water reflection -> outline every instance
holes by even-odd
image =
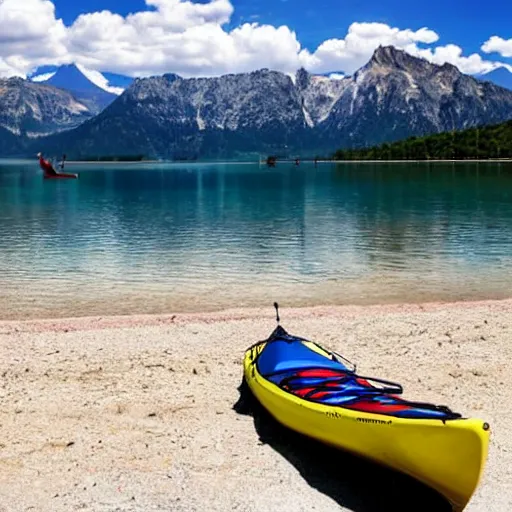
[[[271,168],[243,164],[74,166],[73,172],[80,172],[80,180],[44,182],[32,162],[0,162],[0,310],[3,316],[11,315],[14,302],[18,312],[45,307],[47,300],[56,305],[78,302],[89,312],[104,308],[117,311],[112,299],[126,298],[123,311],[143,305],[145,311],[178,306],[183,309],[230,305],[232,301],[246,305],[259,304],[279,292],[288,304],[349,302],[504,296],[510,284],[512,216],[512,164],[328,164],[316,167],[283,165]]]

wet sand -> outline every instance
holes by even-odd
[[[171,510],[176,511],[304,511],[443,510],[436,497],[410,479],[321,446],[279,427],[240,391],[243,352],[247,346],[268,336],[275,326],[273,309],[236,309],[214,313],[18,321],[0,322],[0,511],[115,511]],[[490,423],[492,431],[489,456],[483,479],[467,511],[503,511],[512,509],[512,438],[505,427],[512,421],[512,300],[487,302],[387,306],[358,306],[281,309],[282,324],[290,332],[311,338],[357,363],[360,373],[403,383],[406,398],[431,401],[451,407],[466,416],[477,416]]]

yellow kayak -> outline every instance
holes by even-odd
[[[478,419],[465,419],[446,407],[407,401],[398,396],[403,392],[400,385],[377,379],[359,376],[341,356],[330,352],[310,341],[290,335],[279,325],[268,340],[258,343],[247,350],[244,360],[244,377],[252,392],[265,409],[281,423],[292,430],[382,464],[409,475],[437,491],[449,501],[454,511],[463,511],[479,483],[487,456],[490,431],[487,423]]]

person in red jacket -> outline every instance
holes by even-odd
[[[44,159],[42,153],[38,153],[39,162],[40,166],[43,171],[45,175],[50,175],[54,176],[58,174],[57,173],[54,168],[50,161]]]

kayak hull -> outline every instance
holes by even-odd
[[[407,474],[437,491],[449,501],[454,511],[462,511],[470,500],[480,480],[487,456],[489,437],[489,426],[480,419],[459,419],[444,421],[433,419],[411,419],[364,412],[308,401],[289,392],[269,380],[260,373],[257,361],[268,342],[263,342],[246,351],[244,359],[244,377],[253,394],[261,404],[278,422],[295,431],[337,448],[344,450]],[[302,344],[328,358],[333,355],[305,339]]]
[[[43,179],[78,179],[78,174],[68,173],[58,173],[55,175],[49,175],[45,174]]]

